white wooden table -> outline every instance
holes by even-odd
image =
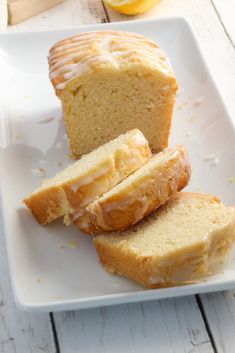
[[[197,352],[204,353],[214,352],[225,353],[235,353],[235,291],[226,292],[175,299],[139,303],[79,311],[44,314],[29,314],[17,310],[13,301],[10,286],[3,232],[2,220],[0,218],[0,353],[36,353],[40,352],[61,353],[110,353],[152,352],[167,353]],[[10,32],[40,30],[111,21],[118,21],[179,15],[187,17],[193,27],[230,114],[235,118],[235,18],[235,0],[162,0],[158,6],[147,14],[130,18],[116,13],[103,5],[102,0],[67,0],[62,4],[46,12],[15,26],[6,29]]]

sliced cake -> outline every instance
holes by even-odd
[[[126,228],[139,221],[145,216],[163,204],[173,195],[178,191],[182,190],[188,183],[190,178],[191,170],[188,154],[184,146],[180,145],[173,148],[169,148],[151,158],[147,163],[109,191],[89,205],[81,211],[73,215],[73,219],[76,225],[84,232],[91,234],[97,234],[106,231],[118,230]]]
[[[147,141],[143,135],[137,128],[124,134],[84,156],[79,160],[62,171],[52,178],[45,180],[40,188],[35,191],[23,200],[32,213],[40,224],[47,224],[60,217],[64,216],[65,223],[69,223],[71,214],[77,212],[105,193],[147,162],[151,156],[151,152]]]
[[[97,236],[94,241],[100,260],[106,270],[132,279],[149,288],[154,288],[181,285],[197,279],[210,273],[211,265],[223,261],[235,238],[235,209],[231,207],[225,207],[216,197],[194,193],[178,193],[165,204],[145,219],[128,230],[118,233]]]

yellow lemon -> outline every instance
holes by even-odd
[[[161,1],[159,0],[105,0],[106,3],[113,9],[121,13],[131,15],[143,13],[147,11]]]

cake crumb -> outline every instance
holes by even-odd
[[[63,148],[63,143],[62,142],[58,142],[56,145],[56,147],[59,151],[60,150]]]
[[[193,115],[195,116],[190,117],[189,120],[190,122],[194,122],[197,118],[197,116]]]
[[[36,279],[36,281],[37,283],[41,283],[42,281],[40,277]]]
[[[56,301],[63,299],[62,298],[62,296],[55,296],[51,298],[51,300]]]
[[[38,124],[44,124],[52,122],[55,118],[56,117],[47,117],[49,118],[45,118],[39,121],[38,120]]]
[[[25,95],[24,97],[25,99],[29,99],[31,98],[27,95]]]
[[[66,246],[62,245],[60,247],[61,250],[64,250],[66,248],[64,247]]]
[[[193,102],[193,106],[196,106],[194,107],[201,105],[202,101],[203,103],[204,98],[202,97],[201,97],[197,99]]]
[[[217,153],[213,153],[215,154],[210,154],[203,156],[202,155],[202,159],[206,162],[208,162],[212,165],[210,166],[216,166],[218,165],[220,161],[219,162],[219,158],[217,154]]]
[[[231,176],[228,178],[228,183],[232,184],[233,183],[235,182],[235,177]]]
[[[68,244],[71,248],[75,249],[78,248],[78,241],[76,240],[72,240],[68,242]]]
[[[31,169],[31,174],[36,177],[43,177],[45,176],[45,172],[43,168],[40,168],[36,169]]]
[[[186,102],[179,104],[177,108],[179,110],[181,110],[186,107],[188,103]]]
[[[211,153],[213,154],[210,154],[202,156],[202,159],[205,161],[211,161],[215,159],[216,157],[217,159],[217,154],[215,153]]]
[[[191,137],[192,133],[193,132],[189,131],[185,134],[185,137]]]
[[[59,160],[58,165],[59,167],[63,167],[63,163],[60,161]]]
[[[176,96],[178,97],[180,95],[184,92],[184,89],[179,89],[177,92]]]
[[[214,158],[211,162],[211,166],[217,166],[219,163],[219,158],[218,157]]]
[[[48,162],[45,160],[40,160],[39,162],[38,160],[38,165],[40,165],[41,166],[46,164]]]

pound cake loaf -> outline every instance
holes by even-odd
[[[152,41],[138,34],[126,32],[106,30],[102,31],[81,33],[76,36],[58,42],[50,49],[49,58],[50,79],[62,104],[67,132],[73,157],[76,158],[91,151],[123,133],[134,128],[139,128],[143,133],[149,142],[151,149],[156,152],[167,147],[172,115],[177,89],[177,82],[166,54]]]
[[[166,202],[172,195],[181,190],[188,184],[191,173],[191,169],[188,154],[183,144],[172,148],[167,149],[151,158],[147,163],[124,180],[78,213],[73,215],[74,220],[79,229],[88,234],[98,234],[107,231],[118,230],[126,228],[138,222],[148,214]]]
[[[99,235],[93,239],[101,262],[108,271],[130,278],[149,288],[154,288],[181,285],[194,281],[202,276],[210,274],[211,265],[223,261],[235,238],[235,209],[231,207],[225,207],[216,197],[194,193],[179,193],[141,222],[130,229],[117,234]]]
[[[137,128],[124,134],[84,156],[79,160],[59,173],[53,178],[45,180],[40,188],[35,191],[23,200],[39,223],[45,225],[60,217],[64,216],[64,223],[70,223],[70,215],[80,210],[109,190],[147,162],[151,155],[147,140]]]

